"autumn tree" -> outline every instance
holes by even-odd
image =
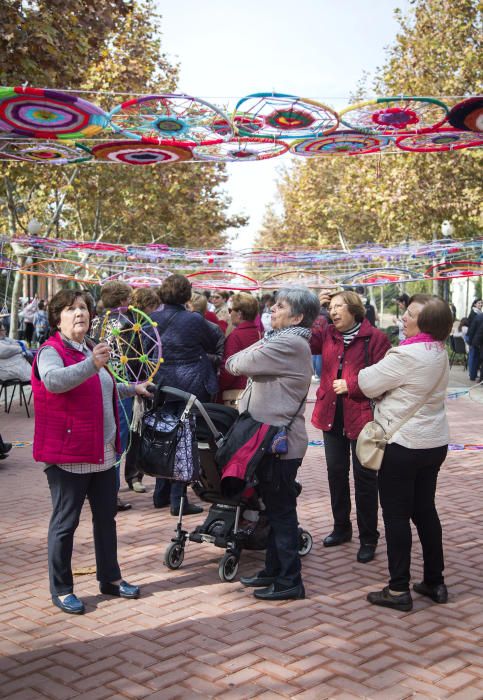
[[[470,237],[480,231],[482,220],[480,185],[481,177],[481,152],[463,150],[454,152],[421,154],[399,152],[395,154],[354,157],[335,156],[298,160],[286,169],[279,183],[279,194],[283,208],[283,217],[275,225],[267,216],[259,240],[260,244],[270,246],[284,240],[287,245],[322,246],[337,243],[337,231],[342,230],[349,241],[356,243],[367,241],[391,242],[412,239],[430,239],[439,233],[442,220],[452,221],[457,236]],[[469,95],[481,92],[481,11],[477,0],[415,0],[408,16],[395,12],[401,28],[392,47],[388,50],[386,63],[376,76],[374,88],[380,95],[433,95],[451,105]]]
[[[229,202],[221,187],[227,178],[224,166],[219,164],[178,163],[170,166],[137,167],[92,163],[64,167],[2,162],[3,183],[0,199],[0,231],[11,235],[26,232],[28,221],[35,217],[42,223],[42,234],[70,238],[111,240],[136,243],[159,241],[176,246],[219,246],[226,241],[226,228],[246,224],[245,218],[226,215]],[[155,11],[154,1],[126,2],[119,0],[79,0],[76,4],[68,2],[13,3],[0,5],[3,35],[0,45],[0,62],[2,79],[6,84],[15,85],[27,80],[36,86],[79,89],[83,97],[97,103],[107,111],[130,95],[176,91],[178,68],[167,60],[161,45],[160,18]],[[101,133],[99,139],[116,138],[113,134]]]

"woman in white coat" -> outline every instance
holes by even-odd
[[[401,423],[387,445],[378,478],[379,492],[385,528],[390,579],[389,584],[381,591],[369,593],[367,597],[370,603],[403,611],[412,610],[412,600],[410,592],[411,519],[416,526],[422,546],[424,563],[424,577],[421,583],[414,584],[414,590],[438,603],[447,603],[448,594],[443,575],[444,567],[441,526],[435,504],[435,495],[438,472],[446,457],[449,439],[449,433],[444,404],[449,375],[448,357],[444,343],[451,331],[453,318],[449,305],[440,297],[424,294],[415,294],[409,301],[408,307],[402,318],[405,338],[399,347],[391,349],[381,361],[360,371],[358,377],[359,387],[366,396],[376,400],[374,419],[388,432]],[[422,402],[418,410],[410,417],[412,410]]]

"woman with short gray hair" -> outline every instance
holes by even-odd
[[[308,445],[304,416],[305,400],[310,386],[312,374],[312,361],[309,343],[312,325],[318,315],[320,306],[317,296],[306,287],[281,288],[271,309],[272,330],[267,332],[262,340],[228,358],[225,369],[233,375],[247,375],[250,381],[239,403],[240,412],[247,410],[255,420],[277,426],[288,426],[288,453],[278,456],[266,456],[258,469],[259,491],[265,505],[267,518],[271,526],[264,569],[256,575],[241,578],[242,585],[259,588],[253,592],[256,598],[264,600],[300,599],[305,597],[305,590],[302,582],[299,550],[296,504],[297,491],[295,479]]]

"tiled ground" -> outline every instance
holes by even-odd
[[[216,570],[222,552],[209,545],[188,545],[184,565],[174,573],[163,566],[163,553],[170,539],[175,520],[164,510],[153,510],[150,494],[129,494],[134,509],[118,516],[120,559],[126,579],[143,585],[143,597],[136,602],[100,597],[94,575],[76,576],[76,591],[87,604],[86,616],[66,616],[50,604],[46,571],[46,533],[50,507],[48,489],[41,467],[32,462],[30,447],[14,448],[10,458],[0,463],[0,678],[0,697],[18,700],[81,698],[87,700],[110,698],[201,698],[291,698],[311,700],[365,698],[387,700],[410,698],[483,699],[483,452],[451,452],[440,477],[438,503],[443,523],[450,603],[440,607],[416,595],[413,612],[404,614],[368,606],[364,595],[387,580],[383,539],[375,562],[365,566],[355,563],[356,542],[325,551],[321,543],[330,526],[329,505],[322,446],[310,447],[301,473],[304,489],[299,502],[299,518],[315,539],[313,551],[304,561],[304,578],[308,596],[305,601],[260,604],[238,583],[221,583]],[[483,404],[466,398],[447,402],[454,443],[483,443]],[[0,405],[0,430],[6,440],[31,440],[33,423],[17,404],[8,417]],[[86,506],[77,535],[73,566],[92,567],[93,555],[89,511]],[[260,565],[261,555],[248,553],[241,558],[240,573],[253,573]],[[413,580],[421,579],[421,561],[419,544],[414,545]],[[185,521],[192,527],[199,521],[192,516]]]

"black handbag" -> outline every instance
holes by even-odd
[[[158,387],[153,402],[153,407],[143,415],[139,453],[139,459],[141,471],[153,477],[172,479],[188,482],[197,477],[199,468],[199,460],[196,441],[196,421],[194,416],[189,414],[196,396],[192,396],[185,407],[175,403],[160,405],[159,396],[161,387]]]

